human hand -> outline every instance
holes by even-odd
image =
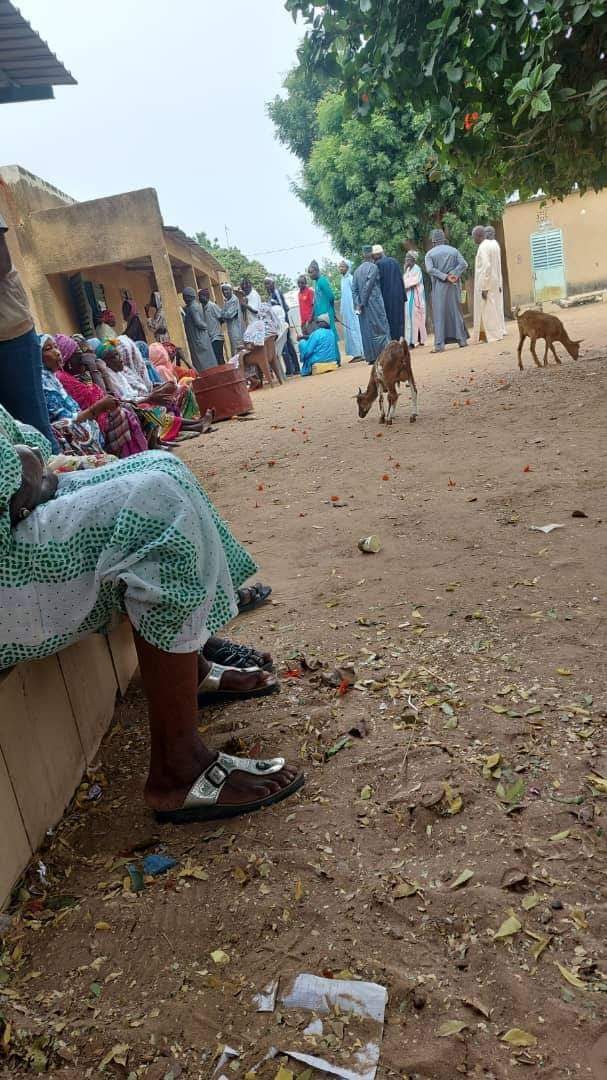
[[[453,274],[448,274],[447,277],[448,282],[452,284],[458,284],[459,280],[457,276]]]
[[[38,505],[53,498],[57,490],[58,480],[57,476],[46,469],[40,452],[25,445],[15,445],[14,449],[20,459],[22,470],[22,479],[20,487],[11,498],[9,508],[11,525],[16,525],[27,517]]]

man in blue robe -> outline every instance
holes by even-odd
[[[356,269],[353,275],[352,290],[354,309],[359,318],[365,358],[368,364],[373,364],[390,340],[390,329],[387,318],[380,286],[379,270],[373,259],[371,245],[365,245],[362,250],[363,254],[363,261]]]
[[[386,256],[382,245],[374,245],[372,251],[379,273],[381,291],[392,340],[400,340],[404,335],[405,303],[405,293],[402,270],[399,264],[395,258]]]

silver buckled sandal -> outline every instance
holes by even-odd
[[[262,673],[262,669],[255,667],[241,668],[212,663],[209,671],[199,684],[197,697],[199,708],[209,704],[265,697],[280,691],[280,684],[276,678],[266,679],[264,684],[248,690],[235,691],[221,689],[221,681],[224,673],[229,671]],[[263,672],[267,676],[268,672]]]
[[[285,759],[281,757],[270,759],[260,759],[242,758],[220,753],[196,780],[187,795],[181,808],[170,811],[155,811],[155,819],[160,822],[184,823],[214,820],[249,814],[283,801],[292,795],[304,785],[304,773],[299,773],[288,785],[271,795],[248,803],[232,804],[219,804],[218,800],[224,787],[232,773],[238,771],[259,777],[268,777],[280,772],[285,767]]]

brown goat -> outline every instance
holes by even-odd
[[[398,398],[397,386],[402,382],[406,382],[410,385],[412,404],[411,423],[415,422],[418,414],[418,401],[417,390],[412,370],[410,352],[407,343],[402,339],[398,341],[391,341],[384,349],[373,365],[366,392],[359,387],[357,395],[358,414],[360,418],[366,417],[375,399],[379,397],[380,423],[392,424]],[[383,398],[385,392],[388,398],[388,411],[386,417]]]
[[[520,338],[517,352],[519,369],[523,370],[522,355],[522,346],[527,336],[530,340],[530,347],[536,367],[542,366],[536,354],[535,344],[538,339],[545,339],[545,351],[543,365],[547,366],[549,348],[552,352],[557,364],[562,364],[552,344],[557,341],[564,345],[569,354],[574,360],[578,360],[580,341],[571,341],[561,320],[555,316],[534,310],[528,310],[517,315]]]

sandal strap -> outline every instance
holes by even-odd
[[[270,775],[281,771],[285,764],[285,759],[281,757],[270,759],[262,759],[242,758],[225,754],[220,752],[215,761],[211,763],[193,784],[183,804],[182,809],[188,809],[193,807],[216,804],[223,789],[231,774],[236,771],[240,771],[257,776]]]
[[[235,661],[245,662],[249,662],[254,666],[261,667],[264,659],[261,653],[254,648],[241,643],[234,642],[229,639],[217,639],[217,645],[212,650],[208,650],[206,657],[204,652],[202,652],[202,657],[216,663],[221,663],[231,666],[241,666]]]
[[[198,693],[216,693],[221,691],[221,681],[225,672],[230,671],[234,671],[240,674],[244,671],[255,671],[260,669],[253,667],[244,669],[220,664],[216,663],[212,663],[209,671],[199,685],[198,689]]]

